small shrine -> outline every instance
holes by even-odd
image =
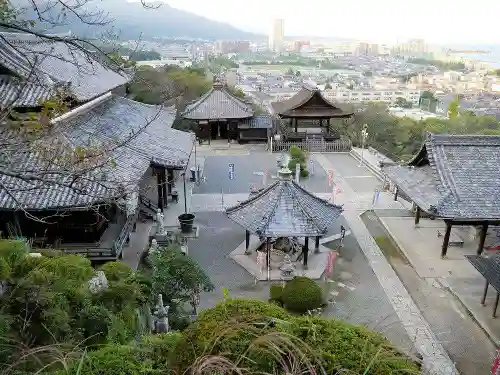
[[[267,274],[265,280],[285,280],[296,275],[299,267],[301,272],[307,271],[309,266],[309,238],[314,238],[315,243],[313,256],[320,256],[320,238],[327,234],[329,228],[341,215],[343,211],[342,206],[333,204],[314,195],[292,180],[292,173],[287,167],[282,167],[278,172],[278,180],[273,184],[259,191],[252,193],[248,199],[226,210],[227,217],[246,229],[244,248],[240,255],[238,248],[231,255],[238,262],[235,257],[249,256],[260,269],[260,273]]]

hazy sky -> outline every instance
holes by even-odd
[[[246,30],[264,33],[268,33],[273,18],[285,18],[285,35],[306,35],[344,37],[383,42],[394,42],[408,38],[423,38],[432,43],[500,43],[500,33],[498,29],[500,22],[500,0],[419,0],[411,1],[389,0],[235,0],[163,0],[174,7],[186,10],[216,20],[226,22]]]

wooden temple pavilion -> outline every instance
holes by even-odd
[[[332,224],[341,216],[343,208],[315,196],[291,179],[292,172],[287,168],[283,168],[278,173],[280,177],[276,182],[235,206],[227,209],[226,214],[230,219],[246,229],[246,251],[249,249],[251,234],[258,236],[261,240],[265,240],[267,253],[266,262],[268,269],[270,265],[270,258],[271,240],[282,237],[305,237],[305,244],[303,250],[303,258],[304,266],[307,266],[310,237],[315,238],[315,251],[319,250],[319,239],[325,235]]]
[[[200,141],[206,140],[210,141],[216,139],[238,140],[240,143],[251,141],[260,141],[267,142],[273,127],[273,123],[271,117],[267,116],[254,116],[254,111],[251,104],[244,101],[232,94],[222,82],[216,81],[211,89],[203,96],[193,103],[189,104],[181,116],[186,119],[197,122],[197,136]]]
[[[87,55],[69,49],[65,43],[41,41],[23,34],[8,35],[8,43],[0,45],[0,70],[4,89],[11,100],[0,99],[2,108],[14,108],[17,113],[39,111],[44,101],[55,96],[68,102],[69,111],[51,120],[50,132],[41,132],[37,143],[25,140],[21,132],[3,131],[0,136],[3,142],[11,144],[19,137],[18,147],[4,148],[0,154],[0,163],[9,168],[9,173],[0,173],[0,229],[2,237],[21,238],[31,241],[34,247],[50,247],[85,255],[96,261],[114,260],[121,256],[122,251],[136,225],[139,215],[152,216],[167,204],[177,172],[185,170],[191,155],[194,139],[191,134],[171,129],[176,114],[174,109],[147,105],[117,95],[129,78],[109,69]],[[79,163],[77,156],[94,150],[96,154]],[[40,58],[41,64],[34,64],[27,48]],[[9,118],[0,127],[8,126],[17,118]],[[41,178],[23,178],[26,173]],[[27,75],[27,66],[31,66],[32,76]],[[64,92],[57,91],[57,87],[65,87]]]
[[[342,109],[336,106],[324,97],[319,89],[308,86],[304,86],[299,92],[289,99],[284,101],[274,102],[271,104],[274,112],[283,122],[281,129],[287,140],[296,141],[301,141],[307,138],[308,135],[315,136],[320,136],[327,141],[331,141],[341,138],[331,127],[331,119],[343,119],[352,117],[354,113]]]
[[[428,133],[422,147],[412,160],[405,165],[382,165],[382,169],[387,178],[396,185],[395,201],[400,191],[416,204],[415,223],[419,223],[422,212],[436,218],[443,219],[446,225],[446,229],[444,233],[441,256],[445,257],[449,245],[452,226],[457,225],[475,226],[480,228],[479,242],[477,250],[478,255],[482,253],[489,225],[500,225],[500,136],[472,135],[459,135],[437,134]]]

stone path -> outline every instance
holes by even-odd
[[[343,213],[352,232],[358,241],[360,246],[391,303],[396,313],[399,317],[409,336],[414,342],[416,348],[422,356],[424,369],[432,374],[449,375],[459,374],[453,363],[445,350],[433,333],[401,281],[398,277],[377,245],[359,216],[357,210],[348,209]],[[346,194],[351,197],[356,195],[339,173],[335,173],[335,180],[341,183]],[[325,170],[336,169],[324,155],[316,154],[315,158]]]

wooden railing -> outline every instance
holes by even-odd
[[[117,258],[121,255],[124,245],[133,229],[138,217],[138,210],[133,214],[128,216],[126,221],[120,232],[118,238],[114,241],[113,245],[113,249],[114,253]]]
[[[272,152],[285,152],[289,151],[291,147],[295,146],[309,152],[349,152],[352,147],[352,142],[348,139],[340,139],[330,142],[328,142],[322,139],[313,139],[309,140],[305,140],[300,142],[284,141],[273,141],[272,146]]]
[[[148,208],[154,212],[156,212],[158,208],[157,204],[156,204],[151,200],[145,196],[144,195],[140,195],[139,200],[140,204]]]

